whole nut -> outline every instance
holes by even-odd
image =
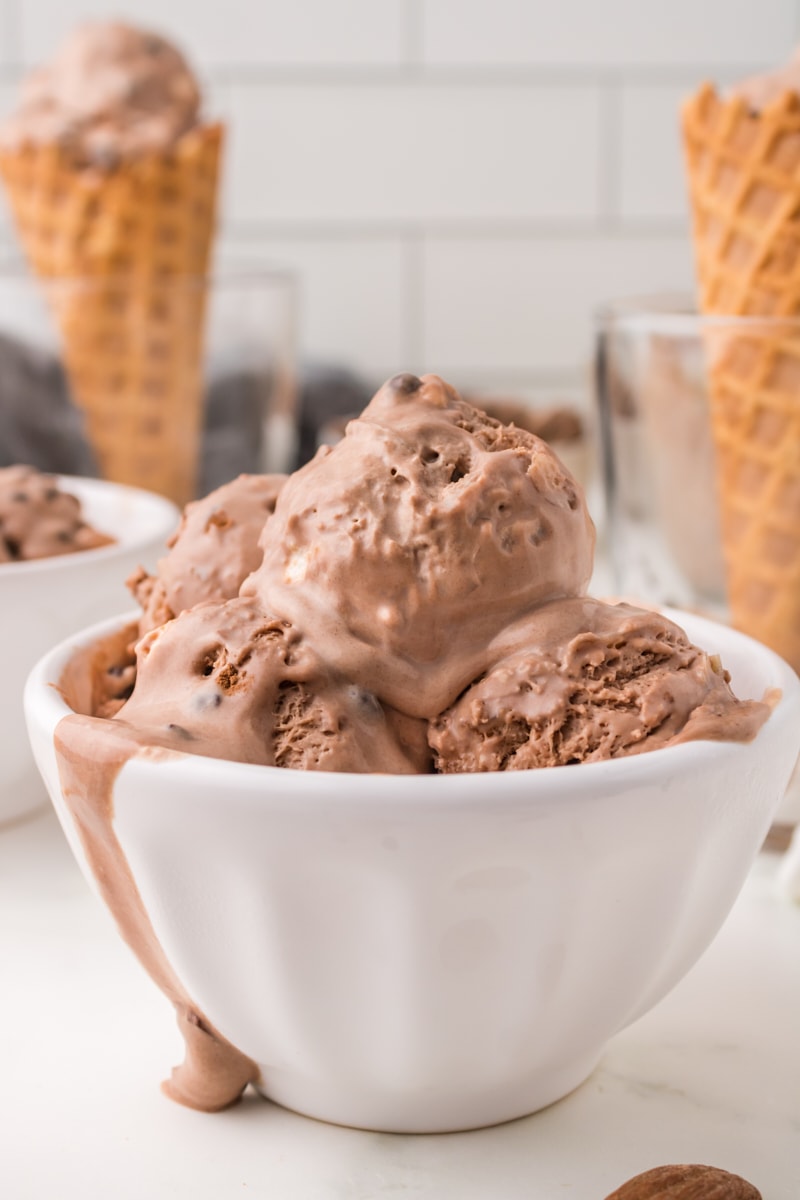
[[[632,1178],[608,1196],[605,1200],[762,1200],[760,1192],[751,1184],[739,1176],[718,1168],[697,1164],[676,1164],[656,1167]]]

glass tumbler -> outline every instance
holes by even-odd
[[[598,316],[596,347],[596,400],[607,519],[607,548],[613,586],[620,595],[651,603],[700,610],[718,617],[725,616],[727,606],[705,349],[700,323],[688,304],[666,299],[619,302],[605,307]]]
[[[607,501],[609,548],[616,588],[649,601],[708,611],[767,644],[800,670],[800,319],[767,316],[701,317],[677,300],[648,300],[609,305],[599,316],[597,343],[597,393]]]

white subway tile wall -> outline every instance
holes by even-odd
[[[549,3],[544,0],[422,0],[422,41],[424,61],[431,64],[568,66],[645,68],[738,63],[755,57],[768,59],[782,56],[795,35],[796,6],[792,0],[562,0]]]
[[[619,173],[618,216],[622,222],[653,221],[684,221],[687,213],[687,198],[683,172],[682,150],[677,117],[686,89],[679,84],[624,84],[619,93]]]
[[[417,83],[321,86],[233,84],[230,110],[234,135],[230,160],[230,216],[233,223],[282,222],[414,225],[423,230],[430,222],[444,227],[452,223],[557,220],[592,222],[597,216],[600,139],[597,98],[592,88],[454,85]]]
[[[0,0],[0,113],[8,112],[19,77],[51,53],[65,33],[82,18],[117,16],[159,29],[183,45],[208,86],[209,108],[230,123],[220,242],[224,257],[282,264],[297,271],[301,298],[300,346],[306,359],[350,365],[375,382],[399,370],[438,370],[463,387],[514,391],[537,400],[587,395],[594,311],[606,299],[636,292],[690,291],[692,268],[677,120],[680,100],[705,78],[727,81],[786,59],[800,36],[800,0],[419,0],[64,0]],[[14,242],[10,223],[0,211],[0,250]]]
[[[423,257],[423,360],[440,365],[445,374],[476,376],[484,371],[499,378],[506,369],[518,376],[528,369],[552,378],[570,374],[586,355],[586,317],[610,297],[652,292],[654,284],[672,293],[684,286],[691,270],[689,241],[678,234],[655,237],[605,235],[516,237],[503,241],[493,238],[426,238]]]
[[[320,363],[357,367],[376,380],[411,360],[412,350],[409,321],[411,286],[406,239],[402,237],[369,236],[338,233],[332,236],[235,237],[232,233],[223,237],[219,255],[222,269],[245,264],[268,266],[273,263],[288,263],[299,274],[299,329],[304,353]]]
[[[34,64],[50,53],[78,19],[126,17],[143,26],[161,29],[174,35],[196,63],[207,69],[258,69],[263,67],[384,66],[406,61],[405,29],[408,17],[406,0],[288,0],[135,0],[108,0],[5,0],[18,8],[19,53],[22,63]]]
[[[0,70],[13,63],[15,56],[15,47],[13,23],[14,14],[6,0],[0,0]]]

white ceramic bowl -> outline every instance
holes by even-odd
[[[118,775],[113,794],[114,828],[159,941],[191,998],[226,1038],[261,1066],[263,1093],[282,1105],[328,1121],[388,1131],[446,1131],[483,1126],[527,1114],[564,1096],[590,1074],[609,1038],[664,997],[704,951],[722,924],[762,843],[797,756],[800,737],[800,681],[774,653],[740,634],[684,613],[671,613],[695,641],[724,658],[741,697],[780,687],[783,698],[752,744],[694,742],[617,761],[506,774],[409,777],[304,773],[182,755],[129,760]],[[86,864],[62,798],[53,746],[54,728],[68,710],[52,687],[74,650],[98,636],[95,628],[59,646],[38,663],[27,684],[26,711],[35,755],[67,835],[86,871]]]
[[[88,523],[117,539],[114,544],[76,553],[28,562],[0,564],[0,615],[3,627],[3,665],[5,682],[0,698],[0,824],[20,816],[48,800],[32,759],[25,730],[22,702],[24,680],[32,666],[49,647],[88,624],[121,612],[130,607],[130,594],[125,587],[125,579],[138,564],[153,566],[180,517],[176,508],[162,497],[137,489],[98,480],[61,476],[58,484],[79,497]]]

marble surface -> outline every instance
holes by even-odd
[[[169,1006],[141,971],[80,875],[49,808],[32,819],[0,831],[0,1194],[12,1200],[64,1200],[252,1197],[274,1200],[370,1200],[374,1197],[445,1200],[601,1200],[627,1177],[663,1162],[702,1161],[742,1174],[760,1188],[765,1200],[798,1200],[800,1188],[800,908],[779,895],[775,883],[780,861],[775,854],[761,854],[729,919],[701,961],[665,1001],[610,1043],[599,1067],[585,1084],[562,1102],[532,1117],[474,1133],[416,1137],[373,1134],[316,1123],[249,1096],[236,1109],[209,1117],[180,1108],[162,1097],[157,1084],[180,1057],[181,1046]]]

